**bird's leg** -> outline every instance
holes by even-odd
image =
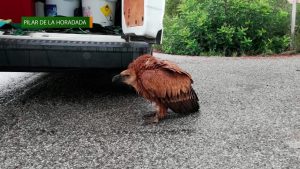
[[[159,120],[162,119],[164,119],[167,115],[167,107],[162,104],[157,104],[158,108],[158,109],[157,113],[158,111],[157,115]]]
[[[148,116],[148,119],[145,121],[150,124],[151,123],[158,123],[159,121],[160,120],[165,118],[167,114],[167,109],[164,105],[160,104],[157,104],[157,109],[156,113],[151,116]]]

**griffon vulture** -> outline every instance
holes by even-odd
[[[136,90],[138,94],[150,101],[155,103],[158,109],[157,111],[152,118],[151,116],[150,122],[156,123],[160,120],[166,117],[168,108],[177,113],[184,114],[188,114],[196,112],[199,110],[198,98],[196,94],[191,85],[193,81],[190,74],[180,68],[175,64],[165,60],[161,60],[154,57],[150,55],[144,55],[139,57],[135,60],[129,65],[127,70],[122,71],[119,75],[114,76],[112,80],[114,82],[119,81],[131,86]]]

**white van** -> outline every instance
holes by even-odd
[[[117,35],[108,33],[102,34],[91,32],[84,34],[55,32],[43,31],[31,31],[24,35],[15,35],[7,33],[8,31],[4,29],[0,29],[0,71],[41,71],[85,69],[118,69],[126,67],[134,59],[142,54],[151,53],[151,44],[157,44],[161,43],[163,26],[163,19],[165,4],[165,0],[105,0],[108,1],[116,1],[114,24],[120,26],[122,34]],[[104,1],[102,0],[93,0],[96,1]]]

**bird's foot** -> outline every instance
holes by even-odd
[[[154,113],[147,114],[143,116],[144,119],[151,118],[149,117],[154,117],[156,114],[156,112],[152,112]]]
[[[144,121],[144,125],[157,124],[159,121],[158,115],[157,117],[154,113],[154,115],[146,117],[144,115],[145,120]]]

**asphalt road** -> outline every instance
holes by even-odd
[[[99,74],[26,74],[23,79],[16,84],[12,83],[1,89],[0,96],[0,168],[223,168],[300,168],[300,56],[290,57],[254,58],[184,57],[156,54],[156,56],[174,61],[187,71],[191,73],[194,79],[194,88],[199,96],[201,108],[198,113],[185,117],[179,117],[174,114],[170,113],[169,118],[156,125],[144,125],[143,116],[154,111],[153,105],[135,94],[132,90],[122,86],[114,86],[110,84],[110,76]]]

